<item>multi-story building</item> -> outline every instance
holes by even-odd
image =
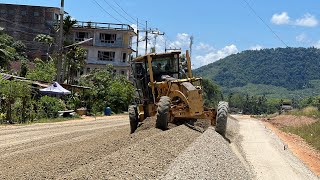
[[[122,24],[103,23],[89,22],[78,22],[72,30],[72,37],[74,41],[79,42],[92,38],[92,40],[80,45],[87,50],[87,55],[86,64],[83,73],[85,74],[95,69],[104,69],[109,64],[113,65],[115,73],[129,77],[130,66],[129,62],[131,55],[134,51],[132,48],[132,38],[137,35],[134,30],[130,25]]]
[[[51,7],[33,6],[26,5],[6,4],[0,3],[0,27],[3,28],[6,33],[12,36],[17,40],[21,40],[27,47],[28,55],[33,58],[38,57],[45,57],[48,50],[48,47],[40,43],[34,41],[34,38],[39,34],[45,34],[50,35],[54,37],[55,35],[54,25],[56,24],[59,19],[60,8]]]

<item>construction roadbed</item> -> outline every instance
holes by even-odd
[[[112,116],[97,120],[81,120],[55,123],[37,124],[22,126],[0,126],[0,179],[170,179],[174,178],[181,179],[250,179],[248,173],[230,147],[228,142],[211,128],[203,133],[195,128],[184,125],[174,126],[170,130],[164,131],[154,128],[154,124],[144,125],[143,129],[133,134],[129,134],[129,123],[128,116]]]

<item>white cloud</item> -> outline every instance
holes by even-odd
[[[302,33],[297,36],[296,37],[296,41],[301,42],[303,42],[307,40],[307,35],[304,33]]]
[[[237,45],[232,44],[228,46],[226,46],[219,50],[214,50],[206,54],[200,55],[199,55],[194,58],[193,67],[196,68],[206,65],[210,63],[212,63],[223,58],[232,54],[238,53],[239,52],[236,46]]]
[[[280,25],[292,25],[297,26],[310,27],[314,27],[318,25],[318,21],[316,17],[313,15],[309,13],[307,13],[302,17],[295,20],[290,20],[290,18],[287,12],[283,12],[281,13],[277,13],[272,16],[271,21],[273,24]]]
[[[283,12],[279,14],[277,14],[277,13],[272,16],[271,21],[273,23],[279,25],[285,24],[289,24],[290,20],[290,17],[289,17],[287,12]]]
[[[258,45],[255,45],[251,47],[250,46],[250,50],[259,50],[263,49],[263,46],[256,44]]]
[[[137,25],[135,24],[131,24],[131,26],[134,30],[137,34]]]
[[[207,52],[215,50],[216,49],[212,46],[211,45],[200,42],[195,48],[196,50],[201,51]]]
[[[183,50],[187,49],[189,48],[190,40],[190,35],[189,35],[186,33],[178,33],[173,41],[167,41],[166,43],[166,40],[164,36],[157,36],[156,39],[156,43],[155,40],[155,35],[153,35],[149,34],[148,41],[148,47],[147,49],[149,54],[151,48],[154,47],[156,47],[156,53],[165,52],[165,46],[167,43],[167,48],[180,48]],[[139,38],[141,41],[139,44],[139,55],[144,55],[145,53],[145,35],[144,37],[141,33]],[[134,38],[132,42],[136,42],[136,38]],[[135,26],[132,25],[133,29]],[[135,47],[135,43],[134,44]]]
[[[315,16],[308,13],[306,14],[301,18],[300,18],[295,21],[295,25],[299,26],[310,27],[314,27],[318,25],[318,21]]]
[[[186,33],[178,33],[176,37],[176,40],[170,43],[169,44],[168,46],[172,48],[180,48],[185,49],[189,47],[190,41],[190,35]]]

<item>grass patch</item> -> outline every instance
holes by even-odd
[[[314,118],[320,119],[320,111],[315,107],[309,106],[307,107],[306,107],[300,110],[296,110],[298,109],[288,112],[287,114],[297,116],[304,116]]]
[[[317,122],[299,127],[286,127],[282,128],[284,132],[295,134],[301,137],[302,138],[309,144],[315,148],[320,151],[320,121],[318,120]]]

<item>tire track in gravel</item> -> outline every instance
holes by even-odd
[[[144,139],[139,142],[108,155],[102,159],[93,162],[84,166],[82,166],[78,169],[62,177],[61,179],[155,179],[162,174],[167,166],[186,148],[198,137],[202,134],[189,128],[184,125],[182,125],[163,132],[156,129],[150,129],[146,131],[154,130],[158,131],[154,135]],[[141,131],[137,133],[143,133],[144,131]]]
[[[40,143],[44,144],[50,142],[54,141],[54,139],[62,140],[60,139],[63,138],[68,139],[69,136],[74,136],[78,134],[84,134],[88,132],[89,133],[95,130],[105,129],[107,128],[126,125],[129,123],[125,122],[113,122],[113,124],[108,122],[108,123],[96,125],[96,124],[89,126],[88,125],[80,128],[79,126],[73,127],[54,129],[48,129],[40,131],[32,132],[22,132],[16,135],[0,135],[0,154],[3,155],[3,151],[4,152],[11,149],[13,150],[17,147],[24,147],[24,145],[28,146],[34,142],[39,144]]]
[[[85,128],[85,131],[81,131],[81,126],[79,126],[79,131],[67,134],[54,136],[50,138],[38,141],[31,141],[15,149],[11,149],[6,152],[2,152],[7,156],[0,156],[0,162],[1,166],[0,171],[0,179],[55,179],[80,167],[93,161],[98,160],[122,148],[137,142],[158,132],[153,130],[146,131],[133,135],[129,135],[129,125],[122,126],[124,125],[117,126],[117,122],[113,122],[117,127],[110,126],[107,119],[101,121],[92,121],[93,128],[97,123],[107,127],[100,129],[95,129],[94,127],[91,131]],[[45,129],[50,129],[42,125],[41,129],[43,130],[42,134],[52,135],[53,134],[47,133]],[[121,122],[124,121],[129,122],[127,116],[123,116],[117,121]],[[63,131],[68,131],[68,128],[60,130]],[[60,126],[54,125],[54,129]],[[31,128],[28,126],[27,131]],[[79,125],[77,121],[75,124]],[[15,127],[9,127],[13,129]],[[31,127],[35,129],[37,127]]]

